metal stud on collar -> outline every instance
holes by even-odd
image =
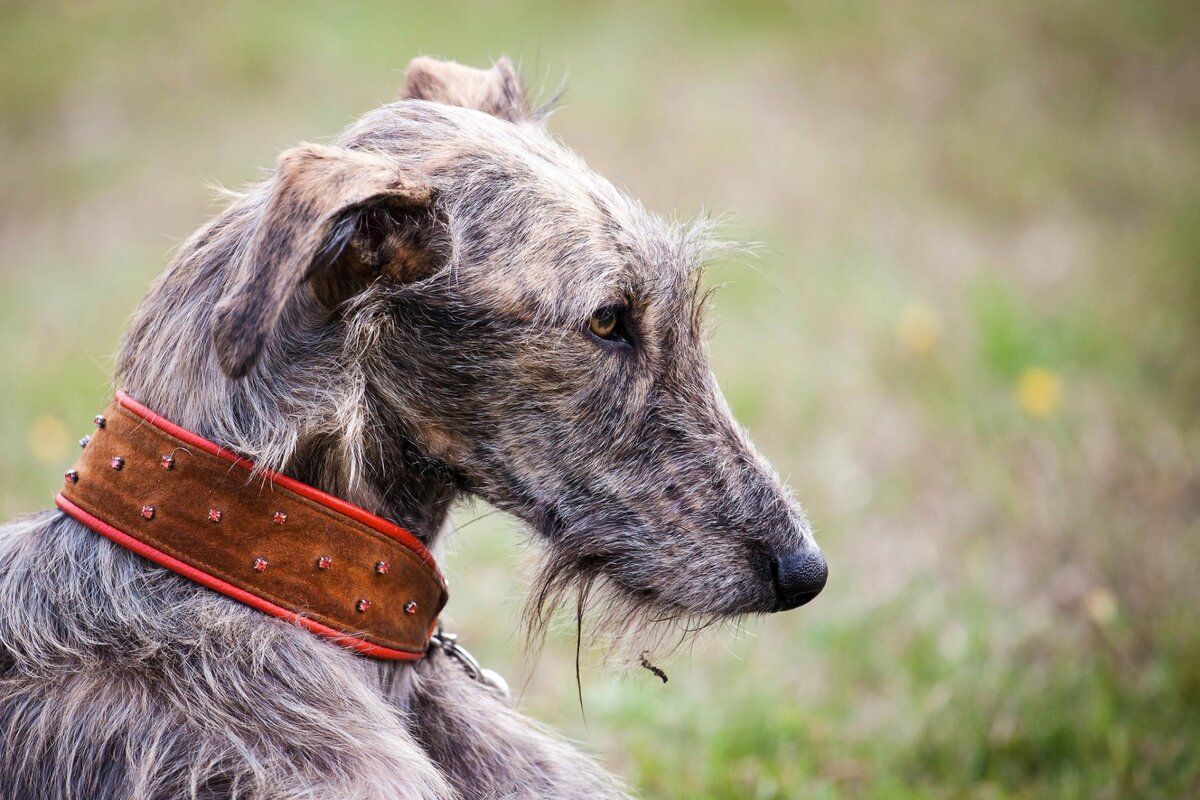
[[[268,565],[268,561],[261,557],[255,559],[253,563],[253,569],[257,572],[263,572],[267,569]]]
[[[326,570],[330,569],[333,563],[333,558],[327,555],[323,555],[318,558],[317,565],[320,570]]]
[[[163,455],[160,459],[160,464],[164,469],[169,470],[173,469],[176,461],[172,455]]]
[[[210,508],[207,517],[211,523],[218,523],[222,520],[223,513],[221,510],[214,508]]]
[[[367,612],[372,606],[372,601],[366,598],[362,598],[357,601],[355,608],[358,612],[363,613]]]
[[[148,505],[144,505],[141,510],[141,515],[144,519],[149,520],[153,519],[155,515],[155,507]]]
[[[125,463],[124,457],[118,456],[113,456],[110,461],[110,468],[118,471],[122,469]]]
[[[79,475],[77,471],[73,469],[70,469],[65,472],[64,476],[66,481],[73,484],[78,481]]]
[[[80,438],[78,443],[80,448],[86,448],[89,443],[90,443],[91,437],[90,435],[85,435]]]
[[[93,424],[98,428],[102,429],[106,427],[106,419],[103,415],[99,414],[93,418]]]

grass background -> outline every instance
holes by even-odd
[[[207,3],[8,2],[0,3],[0,514],[45,508],[92,414],[105,404],[112,358],[123,323],[175,246],[215,210],[207,185],[251,182],[295,141],[328,139],[353,117],[396,96],[409,57],[427,53],[478,65],[508,53],[547,94],[569,75],[568,91],[551,127],[597,169],[662,213],[731,212],[730,236],[763,243],[756,261],[716,264],[714,363],[735,411],[808,508],[831,564],[831,585],[801,612],[747,621],[740,635],[708,634],[668,665],[666,686],[643,670],[616,675],[590,663],[582,675],[586,722],[575,699],[572,635],[555,633],[538,661],[524,660],[517,626],[529,547],[514,522],[469,506],[447,562],[453,597],[448,614],[473,652],[523,689],[521,708],[583,741],[650,798],[1200,797],[1200,13],[1192,2],[867,3],[856,0],[739,3]]]

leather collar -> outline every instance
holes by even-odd
[[[120,391],[105,413],[95,418],[96,432],[82,440],[83,452],[56,498],[57,507],[99,534],[164,567],[260,611],[297,624],[365,655],[385,659],[415,660],[426,654],[447,596],[446,583],[430,553],[411,533],[365,510],[279,473],[255,468],[252,462],[159,416]]]

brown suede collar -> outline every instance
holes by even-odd
[[[94,420],[97,431],[82,441],[84,451],[55,500],[59,508],[103,536],[168,569],[263,612],[291,621],[363,654],[384,659],[417,659],[425,655],[447,597],[446,583],[431,555],[411,533],[373,514],[278,473],[254,469],[253,463],[160,417],[119,391],[108,409]]]

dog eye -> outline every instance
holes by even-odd
[[[597,310],[592,314],[589,323],[589,329],[592,334],[601,339],[612,341],[620,339],[621,327],[620,323],[624,308],[620,306],[608,306]]]

